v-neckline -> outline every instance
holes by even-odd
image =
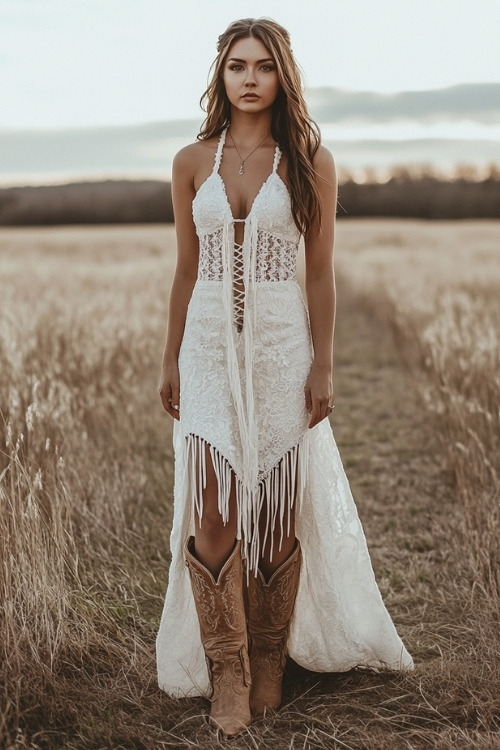
[[[247,222],[251,215],[258,199],[265,187],[273,176],[274,175],[282,182],[283,182],[277,172],[272,171],[265,180],[258,191],[253,200],[249,212],[245,218],[235,218],[233,214],[231,205],[228,197],[224,180],[218,171],[214,174],[219,178],[226,203],[228,209],[231,217],[232,222]]]
[[[245,219],[235,218],[232,209],[228,196],[224,180],[220,173],[220,169],[224,150],[227,133],[226,127],[221,136],[221,143],[217,149],[221,151],[216,156],[215,168],[212,172],[219,178],[225,199],[232,221],[233,222],[247,222],[251,215],[257,200],[265,187],[274,175],[284,184],[277,172],[278,163],[276,163],[278,154],[282,155],[277,142],[274,150],[272,170],[262,184],[255,196]]]

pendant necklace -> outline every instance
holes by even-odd
[[[248,159],[264,142],[268,138],[269,133],[265,136],[249,154],[243,159],[238,149],[230,131],[228,130],[229,136],[241,162],[238,172],[239,175],[243,175],[245,170],[244,169],[244,164]]]

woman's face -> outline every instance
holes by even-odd
[[[238,39],[230,49],[223,70],[223,80],[228,98],[232,106],[242,111],[250,113],[257,113],[271,107],[277,96],[280,87],[277,69],[275,62],[269,51],[260,40],[252,37]]]

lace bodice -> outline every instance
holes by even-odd
[[[226,134],[224,129],[218,144],[212,173],[200,187],[193,201],[193,217],[200,244],[198,279],[208,281],[222,281],[223,273],[224,229],[229,233],[229,244],[234,248],[235,276],[238,271],[238,256],[245,253],[246,242],[240,245],[234,243],[234,222],[245,222],[245,238],[249,238],[253,226],[255,248],[248,247],[248,253],[255,252],[253,272],[248,279],[259,282],[270,281],[285,281],[295,277],[297,252],[300,234],[293,220],[289,193],[277,170],[281,156],[280,148],[276,146],[272,171],[260,189],[245,220],[233,219],[224,183],[219,173]]]

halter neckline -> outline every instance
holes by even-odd
[[[281,158],[281,151],[276,143],[274,155],[272,171],[263,182],[253,200],[247,215],[244,219],[234,217],[227,193],[225,182],[219,172],[227,131],[227,126],[222,132],[217,147],[212,174],[211,176],[217,178],[220,182],[231,219],[234,223],[246,223],[252,214],[255,205],[265,187],[274,175],[284,186],[287,189],[277,171],[278,166]]]
[[[223,130],[220,136],[218,143],[214,161],[213,171],[212,173],[218,174],[220,168],[228,127],[227,125]],[[280,150],[278,144],[276,144],[274,154],[273,165],[272,170],[272,174],[277,173],[278,166],[282,155]]]

